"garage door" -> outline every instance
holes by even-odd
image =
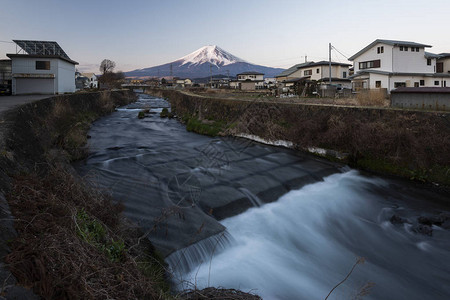
[[[45,78],[46,79],[40,78],[16,78],[16,94],[54,94],[54,78],[49,79]]]

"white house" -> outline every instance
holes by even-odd
[[[97,76],[93,73],[81,73],[81,75],[88,78],[89,82],[89,87],[92,88],[98,88],[98,80]]]
[[[300,64],[295,65],[276,76],[277,82],[280,83],[286,82],[288,83],[299,79],[322,82],[325,84],[329,83],[330,75],[330,62],[326,61],[321,61],[317,62],[307,62]],[[344,87],[349,88],[351,87],[351,82],[349,78],[349,67],[352,65],[345,63],[331,62],[331,84],[338,84]]]
[[[13,40],[21,49],[15,54],[6,54],[11,59],[12,67],[12,95],[27,94],[58,94],[75,92],[75,67],[78,63],[70,59],[67,55],[56,42],[48,41],[39,41]]]
[[[354,90],[365,89],[387,89],[388,93],[394,88],[405,87],[427,87],[438,86],[445,87],[450,79],[450,74],[446,73],[437,73],[437,61],[441,56],[424,51],[431,46],[414,42],[377,39],[354,55],[348,59],[353,62],[354,73],[351,77],[352,81],[352,86]]]
[[[242,90],[251,90],[260,89],[264,88],[264,75],[263,73],[255,72],[245,72],[237,74],[237,86]]]

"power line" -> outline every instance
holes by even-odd
[[[345,55],[335,47],[333,46],[331,47],[344,57],[348,60],[349,60],[348,56]]]
[[[14,42],[8,41],[6,41],[0,40],[0,42],[5,43],[9,43],[14,44]]]

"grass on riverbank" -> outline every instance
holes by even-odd
[[[138,244],[139,234],[130,234],[130,230],[124,223],[120,216],[122,207],[111,202],[109,198],[94,189],[87,187],[63,169],[52,168],[46,176],[42,177],[37,174],[27,174],[16,177],[12,190],[8,197],[12,211],[16,219],[16,229],[20,236],[11,243],[12,252],[5,258],[10,269],[22,285],[32,287],[35,292],[45,299],[151,299],[163,298],[169,293],[164,274],[164,263],[154,250],[149,254],[149,244]]]

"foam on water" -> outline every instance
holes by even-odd
[[[233,239],[233,244],[206,263],[190,268],[194,271],[183,274],[183,280],[196,283],[197,287],[220,286],[254,291],[265,299],[324,299],[333,286],[345,277],[359,256],[366,258],[366,263],[358,266],[348,281],[337,291],[338,299],[350,299],[364,283],[371,281],[377,285],[366,299],[447,299],[450,294],[449,288],[442,288],[447,280],[450,254],[449,240],[438,242],[426,236],[411,233],[401,227],[394,226],[386,220],[390,205],[382,197],[367,194],[367,187],[384,185],[384,181],[362,177],[355,170],[346,173],[329,176],[325,180],[288,193],[276,202],[264,205],[223,221]]]

